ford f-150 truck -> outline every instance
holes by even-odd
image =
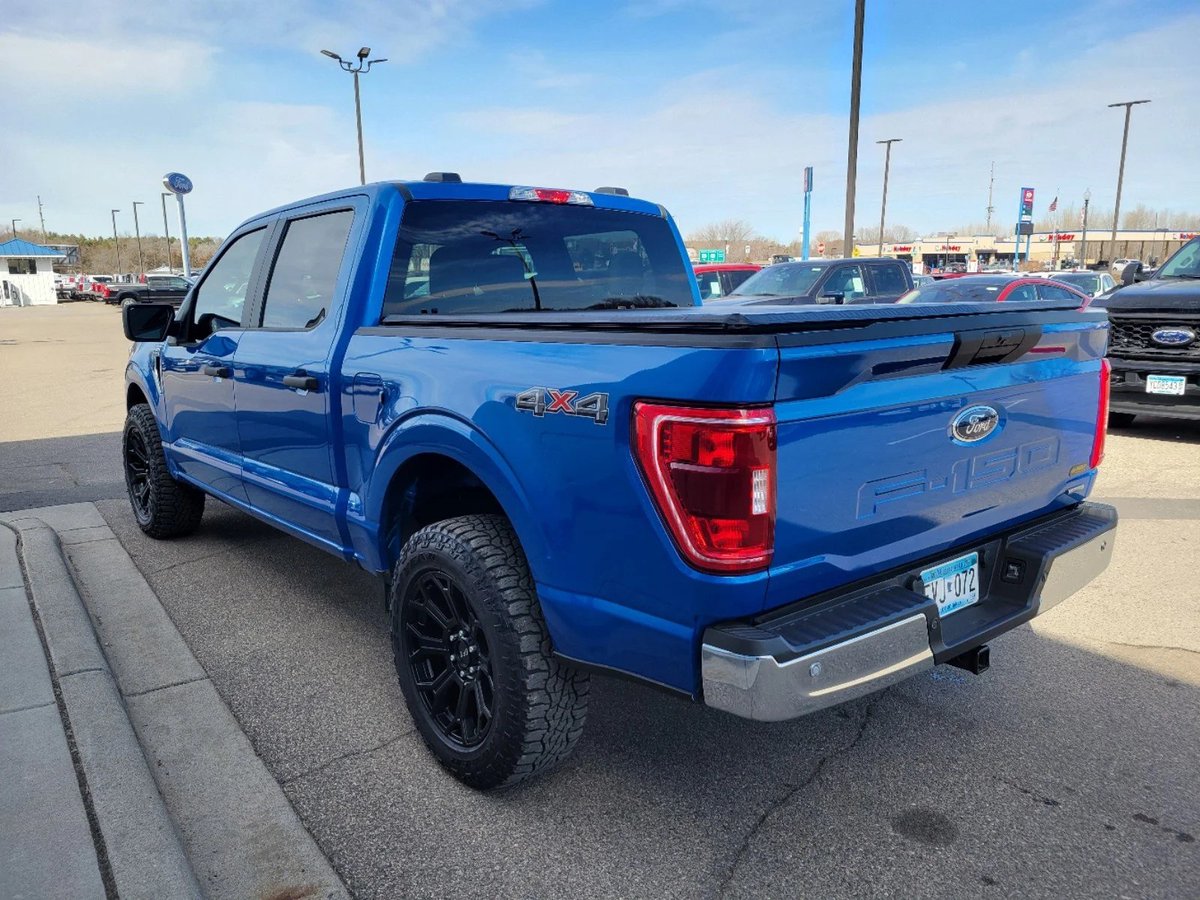
[[[155,539],[182,536],[199,527],[206,497],[214,497],[384,578],[397,676],[416,725],[433,754],[454,775],[478,789],[511,784],[566,757],[583,729],[592,671],[622,673],[751,720],[784,720],[850,700],[945,662],[979,672],[988,667],[988,641],[1058,604],[1105,568],[1113,550],[1115,511],[1086,501],[1102,457],[1107,416],[1106,316],[1067,302],[911,305],[701,305],[679,232],[664,209],[615,189],[583,191],[463,183],[449,172],[418,181],[369,185],[296,203],[253,217],[233,232],[183,305],[126,304],[125,332],[134,343],[127,370],[123,464],[134,516]]]
[[[1127,285],[1095,300],[1092,305],[1108,310],[1111,335],[1108,354],[1112,368],[1112,423],[1127,425],[1140,413],[1185,418],[1200,419],[1200,238],[1194,238],[1182,247],[1148,279],[1136,282],[1132,273],[1123,279]]]

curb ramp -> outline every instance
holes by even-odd
[[[11,803],[0,785],[0,894],[7,896],[276,898],[344,898],[348,892],[270,774],[143,577],[92,503],[0,513],[0,655],[14,663],[0,666],[0,766],[21,774]]]

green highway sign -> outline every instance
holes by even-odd
[[[721,263],[725,262],[725,253],[724,249],[701,249],[699,252],[699,263]]]

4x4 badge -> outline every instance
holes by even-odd
[[[516,394],[516,407],[518,411],[531,412],[534,416],[542,417],[548,413],[557,413],[588,418],[598,425],[605,425],[608,418],[608,394],[599,392],[589,394],[576,400],[578,392],[574,390],[534,387]]]

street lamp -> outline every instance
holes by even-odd
[[[119,242],[115,220],[115,213],[121,211],[118,209],[111,209],[114,242],[116,247],[116,274],[120,274],[121,267],[120,262],[120,255]]]
[[[20,218],[13,218],[11,221],[11,227],[13,239],[16,239],[18,235],[17,236],[16,222],[24,220]]]
[[[138,265],[139,275],[144,274],[145,270],[140,235],[140,229],[137,206],[144,205],[144,201],[132,201],[133,211],[135,222],[135,233],[138,250]]]
[[[843,256],[852,247],[854,224],[859,118],[863,40],[865,9],[865,0],[856,0],[855,9],[855,25],[851,88],[846,196],[843,241]]]
[[[1115,244],[1117,235],[1125,162],[1131,110],[1131,106],[1149,103],[1150,99],[1109,104],[1109,108],[1124,107],[1125,111],[1124,126],[1113,220],[1111,236],[1111,252],[1114,258],[1116,257]]]
[[[168,192],[161,192],[161,198],[164,226],[164,239],[166,246],[166,263],[168,267],[168,271],[173,275],[173,269],[170,244],[168,221],[166,206],[166,198],[173,195]]]
[[[371,52],[369,47],[361,47],[356,56],[357,64],[352,61],[343,60],[338,54],[324,49],[319,52],[336,61],[343,70],[353,75],[360,175],[360,183],[365,185],[365,169],[363,145],[361,108],[359,80],[359,75],[370,71],[372,65],[386,62],[387,58],[367,59]]]
[[[881,214],[879,236],[878,256],[883,256],[882,250],[884,239],[884,227],[888,184],[890,165],[890,154],[892,143],[903,141],[899,138],[893,138],[879,141],[875,143],[886,145],[885,156],[885,167],[881,208]]]

